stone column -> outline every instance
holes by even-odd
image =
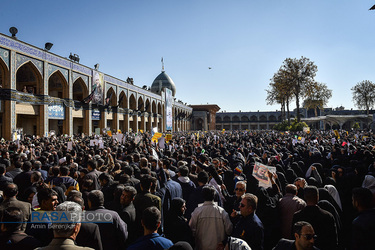
[[[65,119],[63,122],[64,126],[63,124],[64,131],[62,132],[65,134],[69,134],[67,135],[72,136],[73,132],[73,123],[72,110],[74,110],[70,107],[66,107],[65,105]],[[73,83],[71,82],[72,80],[72,72],[73,71],[69,70],[68,85],[68,90],[67,88],[68,93],[68,97],[71,101],[73,98]]]
[[[48,109],[48,105],[39,105],[39,115],[37,118],[37,135],[41,136],[45,136],[48,133],[49,129]],[[44,70],[43,76],[42,83],[39,84],[39,94],[46,95],[47,97],[48,93],[48,64],[45,60],[44,62],[44,66],[43,70]]]
[[[99,125],[101,133],[102,133],[102,130],[107,127],[107,111],[105,110],[101,112],[101,118],[99,122]],[[106,82],[104,82],[104,86],[103,87],[104,93],[103,100],[105,99],[107,92],[107,86]],[[104,106],[104,103],[103,104]]]
[[[83,123],[83,131],[84,133],[89,135],[93,132],[92,129],[92,113],[91,109],[87,109],[89,110],[84,110]],[[90,84],[92,81],[91,77],[89,77],[88,86],[87,85],[88,93],[86,93],[86,96],[90,94],[92,90],[91,89],[91,84]]]
[[[8,100],[4,100],[3,117],[3,135],[6,140],[11,140],[13,130],[16,129],[16,102],[14,101]],[[16,54],[13,50],[10,53],[10,84],[9,88],[13,89],[14,91],[16,88]]]
[[[113,126],[116,132],[119,130],[119,122],[120,122],[119,120],[118,107],[113,114],[112,126]],[[115,89],[116,93],[115,92],[116,96],[116,105],[118,105],[119,96],[118,95],[119,91],[119,87],[117,85],[116,87],[116,91]]]

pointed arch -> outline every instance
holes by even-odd
[[[10,73],[8,68],[3,59],[0,56],[0,84],[2,87],[3,88],[7,88],[7,89],[11,88],[10,85]]]
[[[162,114],[162,106],[160,102],[159,102],[157,106],[157,112],[158,114]]]
[[[49,77],[48,82],[48,95],[53,97],[62,98],[69,98],[69,89],[68,84],[65,78],[61,72],[57,70]]]
[[[128,108],[127,96],[126,95],[124,91],[121,91],[119,98],[119,100],[121,100],[120,104],[119,102],[119,107],[124,109],[127,108]]]
[[[44,94],[43,91],[44,88],[43,83],[43,78],[36,66],[30,61],[28,61],[20,66],[17,70],[16,75],[16,88],[18,91],[22,91],[27,92],[33,94]]]
[[[151,108],[150,101],[148,98],[146,101],[145,108],[146,113],[147,112],[151,112]]]
[[[144,101],[141,95],[138,99],[138,104],[137,108],[138,106],[138,111],[144,111],[145,107]]]
[[[151,106],[151,112],[155,114],[156,112],[157,114],[157,109],[156,105],[155,100],[153,100]]]
[[[136,110],[137,106],[136,100],[134,94],[131,94],[129,98],[129,108],[133,110]]]
[[[86,97],[87,97],[89,93],[88,94],[88,89],[84,81],[80,76],[79,78],[77,78],[73,84],[73,100],[80,101],[81,101]]]
[[[108,100],[109,102],[109,106],[116,106],[117,104],[117,98],[116,93],[112,87],[110,87],[107,91],[106,96],[106,100],[105,102],[107,103],[107,98],[111,98]]]

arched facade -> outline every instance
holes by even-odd
[[[53,130],[58,134],[102,133],[104,128],[110,129],[114,131],[120,130],[124,132],[141,130],[148,131],[156,127],[160,131],[165,131],[165,94],[163,89],[160,93],[154,93],[146,89],[134,85],[133,81],[124,81],[80,64],[61,56],[56,55],[0,33],[0,80],[2,101],[0,116],[0,126],[1,136],[9,141],[16,131],[23,131],[23,134],[32,135],[46,136]],[[182,130],[188,130],[190,122],[188,118],[192,113],[192,108],[172,98],[173,122],[173,127]],[[98,88],[103,94],[103,103],[96,104],[92,102]],[[176,114],[182,114],[179,118],[175,119]],[[97,75],[102,81],[98,82]],[[108,98],[108,102],[104,102]]]
[[[281,116],[280,112],[222,112],[216,114],[216,129],[219,130],[225,129],[226,130],[261,130],[272,129],[274,125],[280,122],[275,118]]]

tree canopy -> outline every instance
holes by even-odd
[[[365,80],[358,83],[353,87],[351,88],[353,96],[353,101],[355,105],[356,106],[361,109],[364,108],[366,111],[368,115],[369,113],[370,108],[373,108],[375,101],[375,84],[369,80]]]
[[[318,116],[317,112],[317,108],[323,109],[323,108],[328,102],[328,101],[332,96],[332,90],[328,89],[328,88],[325,83],[314,82],[313,83],[308,85],[306,89],[306,98],[304,102],[303,106],[308,109],[314,109],[315,116]]]
[[[283,97],[286,103],[286,100],[290,101],[293,95],[296,102],[296,111],[297,122],[301,121],[300,120],[300,101],[305,98],[309,90],[313,89],[317,85],[314,79],[316,75],[317,70],[317,66],[311,60],[303,56],[299,59],[295,59],[289,58],[285,59],[282,65],[278,71],[271,80],[270,87],[267,91],[267,99],[266,99],[269,104],[277,103],[281,103],[283,106]]]

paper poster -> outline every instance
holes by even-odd
[[[67,149],[68,151],[73,149],[73,142],[71,141],[70,140],[67,144]]]
[[[158,139],[158,143],[160,148],[165,148],[165,139],[166,138],[162,137]]]
[[[172,139],[172,134],[166,134],[165,140],[168,142]]]
[[[293,139],[292,142],[293,146],[295,146],[297,144],[298,140],[297,139]]]
[[[166,131],[171,131],[173,127],[173,119],[172,114],[173,116],[172,109],[172,102],[173,98],[171,89],[165,88],[165,110],[166,118],[165,116],[166,121],[165,123],[166,127]]]
[[[96,135],[100,135],[100,128],[95,128],[95,133]]]
[[[121,143],[123,138],[123,134],[114,134],[116,135],[112,135],[112,139],[114,140],[118,140],[116,141]]]
[[[141,136],[138,136],[138,134],[135,138],[134,142],[136,143],[134,144],[138,144],[141,140]]]
[[[256,162],[254,166],[253,172],[252,174],[259,182],[259,186],[262,187],[267,188],[272,186],[271,182],[268,176],[268,171],[273,172],[271,173],[276,173],[276,168],[267,166],[258,162]]]

